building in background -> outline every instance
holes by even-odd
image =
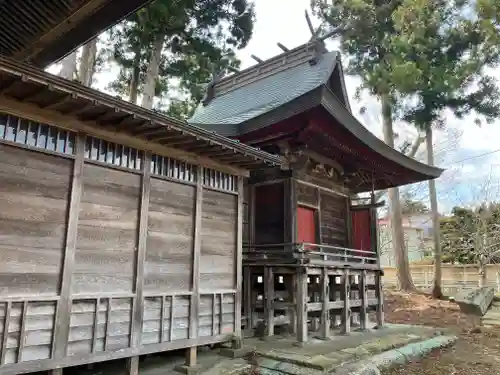
[[[409,263],[421,261],[425,258],[433,255],[432,230],[432,222],[430,213],[415,213],[417,214],[403,215],[403,225],[405,244],[408,250]],[[394,250],[392,246],[392,234],[390,224],[390,220],[386,217],[378,219],[379,248],[382,267],[395,266],[395,257]]]

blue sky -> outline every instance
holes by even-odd
[[[475,125],[472,117],[458,120],[451,115],[446,117],[446,129],[435,133],[436,163],[447,170],[437,182],[440,210],[447,213],[454,205],[473,205],[484,200],[500,200],[500,165],[499,161],[500,153],[496,151],[500,146],[500,121],[490,124],[485,124],[480,128]],[[256,63],[249,55],[253,54],[264,60],[282,52],[275,43],[279,42],[290,48],[292,48],[305,42],[311,37],[303,12],[310,7],[310,0],[256,0],[256,22],[253,38],[245,49],[239,52],[239,57],[242,61],[243,69]],[[360,81],[355,77],[346,77],[347,87],[354,113],[368,129],[381,138],[382,132],[380,117],[380,108],[376,99],[365,94],[359,103],[354,98],[354,92]],[[396,124],[397,129],[402,139],[413,140],[416,134],[412,127],[404,124]],[[428,201],[426,184],[408,187],[424,202]],[[112,77],[110,72],[103,71],[98,77],[97,88],[104,88]],[[366,114],[362,116],[358,112],[362,106],[367,108]],[[418,156],[423,158],[425,151],[423,146]],[[57,73],[59,67],[55,66],[48,70]],[[329,46],[330,50],[335,48],[334,44]],[[500,72],[496,75],[500,78]]]

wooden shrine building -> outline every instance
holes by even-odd
[[[63,367],[129,357],[130,374],[137,374],[138,355],[188,348],[190,366],[194,364],[197,346],[223,342],[241,337],[243,202],[243,185],[251,170],[280,165],[281,158],[236,141],[167,117],[22,64],[0,56],[0,374],[10,375],[49,370],[58,375]]]
[[[382,275],[377,248],[375,205],[372,200],[364,201],[357,198],[358,194],[436,178],[442,173],[440,169],[428,166],[405,156],[378,139],[357,120],[350,109],[339,54],[327,51],[321,39],[314,38],[308,43],[291,50],[281,46],[283,53],[243,71],[211,81],[204,99],[189,122],[193,124],[282,156],[290,166],[289,170],[277,168],[252,173],[245,195],[246,203],[243,268],[244,272],[244,326],[250,330],[262,330],[262,321],[267,335],[272,336],[279,325],[295,332],[300,343],[306,341],[311,330],[325,339],[339,323],[344,333],[349,333],[352,323],[367,327],[368,312],[375,310],[378,324],[383,324]]]

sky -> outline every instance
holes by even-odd
[[[484,200],[500,200],[500,120],[492,124],[484,124],[480,127],[475,125],[473,116],[460,120],[449,114],[446,118],[446,126],[444,130],[435,132],[436,163],[441,167],[447,169],[437,181],[440,211],[447,213],[456,205],[474,205]],[[249,55],[253,54],[262,59],[266,59],[282,52],[276,43],[280,42],[290,49],[307,41],[311,36],[304,14],[306,9],[310,9],[310,0],[256,0],[256,22],[253,36],[248,46],[239,53],[243,69],[256,63]],[[382,138],[382,127],[378,100],[367,94],[363,95],[360,102],[354,99],[354,93],[360,82],[356,77],[346,76],[346,85],[354,115],[370,130],[378,136]],[[428,203],[427,183],[410,186],[409,190],[419,199]],[[397,124],[397,131],[403,139],[413,140],[417,134],[408,124]],[[425,147],[421,148],[418,157],[423,161],[425,157]],[[360,115],[361,106],[367,108],[366,114]],[[327,48],[334,49],[335,45],[331,42]],[[313,24],[318,25],[318,20],[313,19]]]
[[[500,120],[492,124],[483,124],[480,128],[476,125],[472,116],[459,120],[450,114],[446,118],[445,130],[435,131],[436,164],[446,170],[437,181],[440,212],[447,213],[456,205],[475,205],[485,200],[500,200]],[[311,36],[304,14],[306,9],[310,9],[310,0],[255,0],[256,10],[256,20],[253,37],[247,47],[239,52],[238,56],[242,62],[242,69],[257,63],[250,56],[255,55],[262,59],[267,59],[282,52],[276,44],[279,42],[291,49],[306,42]],[[346,83],[353,113],[364,125],[378,137],[382,137],[382,129],[379,104],[376,98],[364,93],[360,101],[354,99],[354,93],[359,84],[359,79],[347,75]],[[401,135],[401,139],[413,140],[418,133],[408,124],[396,124],[396,131]],[[428,203],[426,183],[411,186],[407,188],[418,199]],[[103,89],[112,76],[112,72],[104,70],[97,78],[97,89]],[[422,161],[425,156],[425,149],[423,146],[418,155]],[[360,115],[361,106],[368,110],[364,115]],[[48,70],[56,74],[58,67],[53,67]],[[328,49],[335,49],[335,44],[327,44]],[[319,21],[312,18],[313,24],[317,25]],[[494,73],[500,78],[500,71]]]

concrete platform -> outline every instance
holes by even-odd
[[[500,297],[495,297],[492,302],[491,306],[490,307],[485,314],[481,319],[481,322],[483,326],[488,327],[496,327],[500,326]]]
[[[452,344],[456,339],[439,330],[420,326],[388,325],[381,329],[373,329],[362,332],[354,332],[347,336],[332,331],[332,338],[327,341],[314,338],[315,334],[311,333],[310,341],[298,348],[294,337],[277,336],[264,341],[256,338],[245,339],[243,349],[237,352],[242,358],[231,358],[219,355],[220,349],[199,349],[197,375],[247,375],[253,371],[262,375],[341,374],[373,374],[373,369],[387,367],[416,359],[435,348]],[[168,354],[147,358],[140,365],[140,375],[148,375],[181,374],[174,369],[183,362],[183,355],[181,351],[178,355]],[[112,366],[112,372],[96,368],[94,374],[107,375],[118,374],[116,366]]]

